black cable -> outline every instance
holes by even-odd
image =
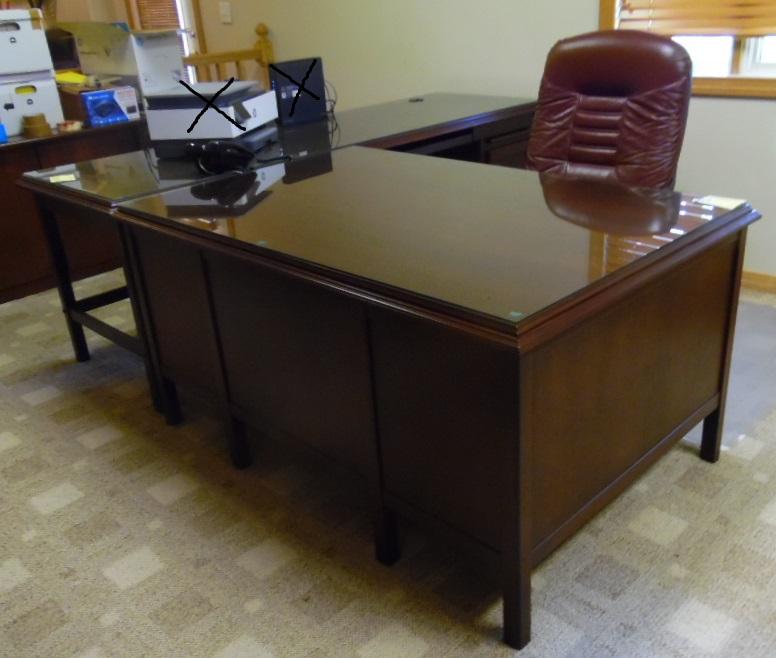
[[[330,104],[326,109],[327,114],[333,114],[335,108],[338,100],[338,95],[335,86],[327,80],[323,80],[326,88],[326,99],[327,105]],[[329,92],[329,88],[331,88],[331,93]]]

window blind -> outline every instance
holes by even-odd
[[[180,23],[178,13],[176,0],[135,0],[141,29],[146,30],[175,29],[180,28]]]
[[[657,32],[663,34],[763,36],[776,33],[776,0],[618,0],[618,27],[622,29],[634,29]]]

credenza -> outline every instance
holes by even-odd
[[[28,191],[19,188],[14,182],[25,172],[140,149],[145,142],[145,122],[132,122],[104,128],[97,128],[36,139],[12,138],[9,143],[0,145],[0,266],[0,303],[21,297],[53,287],[56,281],[34,200]],[[68,245],[74,277],[79,278],[117,267],[120,262],[117,242],[100,227],[79,225],[74,232],[69,225],[62,230]]]

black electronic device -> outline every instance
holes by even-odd
[[[323,120],[302,125],[284,128],[279,134],[279,139],[282,151],[286,159],[286,174],[283,180],[288,184],[326,173],[332,170],[331,142],[329,121]]]
[[[194,146],[201,147],[213,142],[214,140],[205,140],[179,139],[177,140],[168,140],[152,141],[152,145],[158,158],[169,159],[189,158],[195,154]],[[236,144],[249,150],[254,154],[277,139],[278,128],[273,124],[247,132],[233,139],[227,139],[215,140],[224,143]]]
[[[233,140],[225,141],[215,140],[203,143],[192,142],[187,149],[187,154],[196,160],[198,166],[203,173],[211,175],[234,171],[244,171],[254,158],[254,152],[249,148]]]
[[[270,65],[270,79],[271,87],[276,93],[278,108],[278,122],[283,125],[289,125],[320,120],[326,115],[326,95],[322,60],[318,58],[303,59],[281,62]]]

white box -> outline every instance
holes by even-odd
[[[137,76],[141,93],[146,95],[169,87],[181,79],[184,70],[179,32],[175,30],[148,32],[131,32],[123,26],[98,23],[71,23],[66,22],[58,24],[75,36],[82,70],[85,74],[103,76]]]
[[[46,38],[41,10],[6,10],[0,11],[0,76],[8,76],[33,72],[44,71],[53,75],[53,64]]]
[[[22,131],[22,120],[23,116],[43,113],[54,131],[58,123],[64,120],[60,99],[55,81],[52,77],[10,82],[0,83],[0,120],[5,126],[9,136],[19,135]]]
[[[202,115],[191,133],[187,131],[197,116],[205,108],[205,103],[180,84],[173,88],[146,96],[147,106],[146,115],[150,136],[153,141],[166,140],[232,139],[260,127],[277,118],[277,103],[274,91],[263,91],[257,82],[234,82],[215,102],[220,110],[244,127],[245,131],[241,130],[212,107]],[[209,100],[227,83],[221,82],[193,84],[196,91]]]

